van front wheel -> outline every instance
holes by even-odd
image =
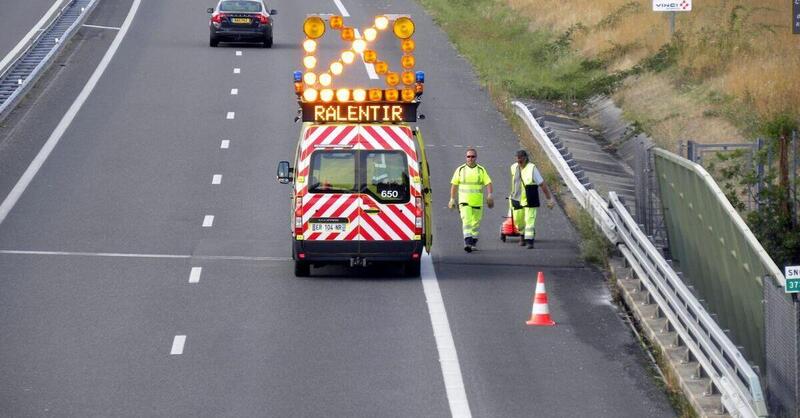
[[[310,270],[311,266],[308,262],[304,261],[295,260],[294,273],[296,277],[306,277],[310,276]]]

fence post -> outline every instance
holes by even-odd
[[[792,133],[792,150],[793,158],[791,186],[791,192],[793,212],[793,218],[792,216],[793,223],[796,227],[800,222],[800,199],[797,194],[797,181],[798,159],[798,151],[797,147],[798,137],[797,132],[795,129]]]
[[[758,210],[760,209],[760,196],[763,188],[764,176],[764,164],[760,160],[759,155],[764,146],[764,142],[763,138],[757,138],[756,142],[757,148],[756,152],[757,152],[755,160],[756,164],[757,179],[755,199],[755,209]]]
[[[687,159],[693,162],[696,162],[695,155],[696,151],[695,142],[692,140],[688,140],[687,143]]]

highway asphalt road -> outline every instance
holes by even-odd
[[[473,145],[495,181],[500,208],[508,188],[507,167],[520,144],[465,62],[420,7],[411,1],[311,0],[270,4],[279,11],[272,50],[243,44],[208,48],[206,4],[185,0],[142,0],[114,57],[53,150],[0,225],[0,411],[6,416],[450,416],[446,381],[462,383],[472,417],[563,416],[649,417],[674,415],[630,329],[612,302],[601,272],[581,262],[577,235],[560,208],[539,213],[537,249],[525,250],[497,239],[503,208],[487,211],[478,253],[463,253],[458,216],[445,208],[451,171],[462,162],[466,145]],[[434,193],[436,238],[433,263],[462,377],[443,376],[427,293],[420,279],[408,279],[389,269],[314,268],[312,278],[293,278],[289,234],[289,187],[274,182],[277,161],[292,158],[300,126],[291,121],[297,112],[290,74],[300,66],[301,23],[307,13],[344,13],[352,15],[345,21],[362,28],[378,13],[410,13],[417,22],[418,68],[426,70],[426,90],[420,110],[428,117],[419,124],[429,145]],[[83,28],[31,99],[0,128],[0,199],[5,199],[79,93],[120,30]],[[555,328],[527,327],[537,271],[544,271]],[[102,1],[87,23],[118,28],[140,0]],[[373,86],[363,65],[354,65],[345,79]],[[323,44],[321,56],[334,53],[340,46],[335,40]],[[399,53],[386,49],[385,56],[398,60]]]
[[[0,60],[7,55],[17,44],[34,26],[43,16],[48,9],[53,5],[56,0],[0,0],[0,14],[3,18],[3,23],[2,36],[0,36]]]

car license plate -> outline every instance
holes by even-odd
[[[232,18],[231,21],[236,24],[250,24],[251,22],[252,21],[248,18]]]
[[[347,232],[347,223],[311,223],[311,228],[312,232]]]

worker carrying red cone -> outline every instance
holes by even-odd
[[[535,230],[535,224],[537,213],[537,209],[540,205],[538,191],[540,186],[547,200],[546,204],[549,209],[553,209],[554,203],[550,191],[540,172],[529,160],[528,153],[524,150],[517,150],[516,155],[516,162],[510,166],[511,180],[511,192],[509,199],[511,204],[514,223],[520,231],[524,231],[523,239],[519,243],[529,249],[534,248]]]

